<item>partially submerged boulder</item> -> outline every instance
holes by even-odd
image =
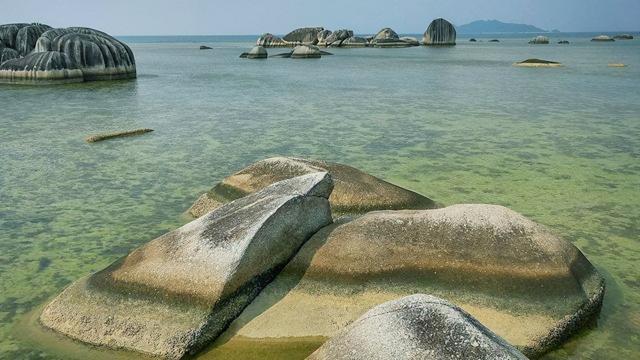
[[[633,40],[634,38],[635,37],[629,34],[622,34],[614,36],[614,39],[619,40]]]
[[[400,40],[401,41],[406,43],[411,46],[419,46],[420,44],[418,40],[414,37],[401,37]]]
[[[19,53],[15,50],[11,48],[7,47],[4,47],[1,43],[0,46],[0,65],[6,61],[9,60],[19,58]]]
[[[605,35],[600,35],[595,37],[590,41],[595,42],[614,42],[615,40],[615,39],[609,36]]]
[[[418,294],[388,302],[371,309],[324,344],[307,359],[312,360],[367,360],[376,359],[385,360],[408,359],[463,359],[486,360],[527,360],[525,356],[516,349],[483,325],[462,309],[446,301],[433,296]]]
[[[375,47],[382,48],[392,48],[407,47],[412,46],[406,42],[401,40],[399,36],[395,31],[390,28],[383,28],[371,39],[370,44]]]
[[[322,53],[318,47],[310,45],[300,45],[295,47],[290,57],[296,59],[322,58]]]
[[[3,43],[8,44],[13,44],[13,48],[19,55],[19,61],[6,62],[0,62],[0,81],[9,82],[28,82],[32,83],[49,82],[61,83],[83,81],[126,79],[136,77],[136,69],[134,55],[130,48],[125,44],[105,33],[94,29],[79,27],[52,29],[48,25],[36,24],[12,24],[0,26],[0,36],[4,38]]]
[[[317,172],[276,183],[258,192],[226,205],[178,229],[153,240],[105,269],[72,284],[46,306],[39,319],[44,326],[81,341],[96,345],[127,349],[164,357],[177,359],[193,353],[217,337],[289,260],[310,236],[332,221],[328,199],[333,186],[330,176],[326,173]]]
[[[318,42],[318,34],[325,29],[321,27],[306,27],[294,30],[283,37],[283,40],[286,42],[297,45],[316,45]]]
[[[570,44],[570,42],[566,40],[562,40],[557,43],[559,44],[564,44],[562,45]]]
[[[550,41],[548,37],[544,36],[537,36],[535,37],[529,41],[529,44],[549,44]]]
[[[353,36],[355,37],[350,37],[341,42],[341,47],[344,48],[361,48],[369,46],[369,45],[368,41],[364,38],[360,37],[357,37]]]
[[[255,46],[249,51],[250,52],[244,53],[240,56],[241,58],[256,59],[264,59],[268,58],[268,53],[266,49],[264,47],[260,46]]]
[[[354,31],[346,29],[342,29],[340,30],[334,31],[331,35],[326,38],[324,42],[325,46],[340,47],[343,42],[348,39],[354,36]]]
[[[429,46],[451,46],[456,44],[456,30],[454,26],[448,21],[442,18],[437,19],[432,21],[425,32],[423,38],[423,44]]]
[[[274,35],[269,33],[266,33],[261,35],[258,39],[256,43],[257,46],[261,46],[266,48],[275,47],[288,47],[292,46],[280,38]]]
[[[441,209],[416,211],[384,211],[372,212],[350,221],[344,218],[314,235],[302,248],[295,257],[236,321],[227,335],[256,340],[271,338],[333,337],[343,328],[374,306],[399,297],[420,293],[428,293],[448,300],[464,309],[490,329],[529,356],[536,357],[555,347],[577,331],[599,313],[604,293],[604,280],[582,253],[569,242],[553,234],[547,229],[504,207],[489,205],[457,205]]]
[[[188,211],[192,216],[198,217],[226,203],[260,190],[272,184],[285,179],[321,171],[325,171],[330,173],[335,183],[335,188],[330,198],[332,210],[337,215],[348,213],[352,214],[385,209],[425,209],[437,207],[434,201],[416,193],[394,185],[349,166],[336,163],[295,158],[277,157],[257,162],[226,178],[206,194],[200,197]]]
[[[153,129],[147,128],[141,128],[139,129],[129,130],[125,130],[99,134],[91,135],[85,138],[85,142],[92,143],[117,138],[137,136],[154,131]]]
[[[514,66],[521,67],[561,67],[562,65],[561,63],[557,62],[539,59],[528,59],[514,64],[513,63]]]
[[[204,45],[202,45],[198,48],[201,50],[212,50],[212,47]]]

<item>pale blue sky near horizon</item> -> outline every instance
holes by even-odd
[[[305,26],[322,26],[329,29],[348,28],[358,33],[372,33],[383,27],[390,27],[401,33],[422,33],[433,18],[444,17],[458,26],[477,20],[495,19],[506,22],[530,24],[547,30],[558,29],[565,32],[640,31],[640,0],[452,0],[404,0],[392,5],[388,1],[372,0],[339,1],[335,0],[272,0],[265,4],[257,5],[255,0],[208,1],[202,0],[113,0],[96,3],[84,0],[21,0],[1,7],[0,24],[18,22],[42,22],[55,27],[84,26],[96,28],[115,35],[252,35],[268,32],[283,34],[295,28]]]

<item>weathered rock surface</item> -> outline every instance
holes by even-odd
[[[326,29],[321,31],[320,31],[317,36],[318,41],[317,44],[319,46],[326,46],[326,40],[332,33],[332,31]]]
[[[414,295],[388,302],[371,309],[328,341],[307,359],[312,360],[373,360],[419,359],[430,360],[453,359],[496,360],[527,360],[525,356],[512,346],[484,326],[462,309],[446,301],[430,295]]]
[[[256,59],[264,59],[268,58],[268,53],[266,49],[264,47],[260,46],[254,46],[249,52],[245,53],[244,53],[240,56],[241,58]]]
[[[411,46],[419,46],[420,44],[418,40],[416,38],[412,37],[401,37],[400,40],[406,43]]]
[[[529,356],[536,357],[560,344],[600,312],[604,291],[604,280],[579,250],[569,242],[553,234],[547,229],[504,207],[488,205],[457,205],[442,209],[415,211],[381,211],[369,213],[353,220],[343,219],[315,234],[275,279],[234,323],[225,337],[239,336],[244,339],[322,337],[331,337],[372,307],[390,300],[418,293],[426,293],[446,299],[467,311],[487,327]]]
[[[1,43],[0,45],[0,65],[4,62],[8,60],[15,59],[19,57],[19,55],[17,51],[11,48],[7,47],[4,47]]]
[[[57,82],[80,82],[84,81],[83,72],[71,58],[67,54],[55,51],[48,51],[46,52],[35,52],[30,54],[25,57],[11,59],[0,64],[0,80],[11,82],[31,82],[36,83]]]
[[[620,34],[622,35],[618,35],[614,36],[614,39],[619,40],[633,40],[634,38],[635,37],[629,34]]]
[[[125,44],[103,32],[89,28],[75,27],[60,29],[51,29],[48,25],[36,24],[11,24],[0,26],[0,35],[4,38],[3,43],[8,44],[12,43],[20,58],[12,61],[0,63],[0,81],[11,82],[68,82],[136,78],[136,69],[134,55],[130,48]]]
[[[401,41],[399,35],[395,31],[390,28],[383,28],[371,39],[370,44],[375,47],[384,48],[409,47],[410,45],[403,41]]]
[[[342,29],[340,30],[334,31],[331,35],[326,38],[325,42],[325,46],[340,47],[343,41],[344,41],[354,36],[354,32],[351,30],[346,29]]]
[[[269,33],[264,33],[266,34],[261,35],[257,41],[255,45],[260,46],[267,48],[272,47],[288,47],[292,46],[280,38],[274,35]]]
[[[614,42],[615,40],[615,39],[609,36],[605,35],[600,35],[595,37],[590,41],[597,42]]]
[[[300,45],[296,46],[291,54],[291,58],[298,59],[321,58],[322,53],[318,47],[311,45]]]
[[[118,131],[106,133],[91,135],[85,138],[85,142],[91,143],[103,141],[117,138],[137,136],[145,134],[155,130],[148,128],[138,128],[140,129]]]
[[[330,198],[333,213],[338,215],[348,213],[352,214],[385,209],[429,209],[438,206],[432,200],[413,192],[394,185],[349,166],[335,163],[294,158],[277,157],[264,160],[255,163],[225,179],[196,201],[189,211],[192,216],[199,217],[221,205],[260,190],[274,183],[285,179],[321,171],[325,171],[330,173],[335,183],[335,188]]]
[[[429,46],[451,46],[456,44],[456,31],[455,27],[451,23],[444,19],[438,18],[439,19],[433,20],[425,32],[423,38],[423,44]]]
[[[562,65],[561,63],[557,62],[539,59],[528,59],[514,64],[513,63],[514,66],[523,67],[561,67]]]
[[[529,41],[529,44],[549,44],[549,38],[545,36],[537,36]]]
[[[178,229],[153,240],[105,269],[73,284],[47,305],[39,318],[43,325],[71,337],[91,344],[128,349],[169,358],[180,358],[196,351],[219,335],[227,326],[289,260],[310,236],[332,221],[328,199],[333,186],[330,176],[326,173],[313,173],[276,183],[258,192],[226,205]]]
[[[325,29],[321,27],[306,27],[294,30],[283,37],[283,40],[289,43],[297,45],[316,45],[318,42],[318,34]]]
[[[341,42],[341,47],[344,48],[360,48],[369,46],[369,45],[368,41],[364,38],[360,37],[350,37]]]

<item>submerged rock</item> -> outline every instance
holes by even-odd
[[[85,140],[86,142],[91,143],[122,137],[127,137],[141,135],[149,132],[153,132],[153,129],[145,128],[140,128],[142,129],[129,130],[106,133],[88,136]]]
[[[634,38],[635,37],[629,34],[620,34],[622,35],[618,35],[614,36],[614,39],[619,40],[633,40]]]
[[[606,35],[600,35],[595,37],[590,41],[597,42],[613,42],[616,40]]]
[[[274,35],[269,33],[264,33],[266,34],[261,35],[257,41],[255,45],[260,46],[267,48],[272,47],[288,47],[292,46],[280,38]]]
[[[566,40],[562,40],[557,43],[559,44],[570,44],[570,42]]]
[[[241,58],[256,59],[264,59],[268,58],[268,54],[266,49],[264,47],[260,46],[255,46],[249,51],[250,52],[244,53],[240,56]]]
[[[513,64],[514,66],[523,67],[558,67],[562,66],[562,64],[558,62],[551,61],[538,59],[529,59]]]
[[[11,82],[32,82],[37,83],[42,80],[48,82],[68,82],[136,78],[136,69],[134,55],[130,48],[125,44],[103,32],[89,28],[75,27],[60,29],[52,29],[48,26],[39,24],[21,26],[13,25],[3,25],[4,36],[10,38],[18,27],[15,37],[15,49],[22,58],[20,62],[0,63],[0,81]],[[79,69],[82,76],[78,76]]]
[[[476,42],[478,41],[474,38],[472,38],[468,41],[471,42]]]
[[[423,44],[429,46],[451,46],[456,44],[456,31],[454,26],[448,21],[441,18],[435,19],[437,20],[432,21],[428,28],[425,32],[423,38]]]
[[[153,240],[105,269],[72,284],[46,306],[39,319],[44,326],[81,341],[96,345],[127,349],[169,358],[178,359],[195,352],[217,337],[289,260],[306,240],[319,229],[332,221],[328,199],[333,185],[328,173],[314,173],[279,182],[258,192],[224,206],[178,229]]]
[[[335,183],[335,188],[330,198],[332,210],[335,214],[356,213],[362,213],[373,210],[392,209],[425,209],[434,208],[438,205],[432,200],[413,192],[394,185],[349,166],[335,163],[294,158],[277,157],[259,161],[228,177],[218,184],[206,194],[196,201],[189,211],[192,216],[198,217],[226,203],[260,190],[276,182],[305,174],[309,174],[321,171],[325,171],[330,173]]]
[[[527,360],[525,356],[512,346],[484,326],[462,309],[446,301],[433,296],[419,294],[388,302],[371,309],[323,345],[307,359],[312,360],[363,360],[378,359],[385,360],[408,359],[458,359],[491,360]]]
[[[283,37],[283,41],[296,45],[316,45],[318,42],[318,34],[325,29],[321,27],[307,27],[305,28],[301,28],[294,30]]]
[[[208,46],[202,45],[198,48],[201,50],[210,50],[213,48]]]
[[[544,36],[537,36],[529,41],[529,44],[549,44],[550,41],[548,37]]]
[[[497,39],[491,39],[493,40],[490,40],[487,42],[498,43],[501,41]]]
[[[604,280],[580,251],[569,242],[553,234],[547,229],[504,207],[489,205],[458,205],[440,209],[416,211],[383,211],[371,212],[353,220],[342,219],[313,236],[276,278],[232,325],[234,336],[255,340],[277,337],[301,338],[315,336],[331,337],[375,305],[404,296],[420,293],[432,294],[445,299],[464,309],[490,329],[529,356],[538,356],[562,343],[599,313],[604,293]]]

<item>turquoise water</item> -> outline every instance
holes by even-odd
[[[640,40],[601,44],[589,43],[591,34],[562,34],[552,39],[569,38],[571,45],[529,46],[524,39],[508,38],[499,43],[468,43],[463,36],[455,48],[361,49],[332,49],[335,55],[316,60],[271,59],[259,62],[237,58],[251,46],[256,37],[126,37],[136,55],[139,77],[133,81],[40,87],[0,85],[0,354],[0,358],[55,358],[61,355],[45,346],[34,346],[24,331],[17,330],[24,317],[75,279],[103,267],[147,241],[188,221],[182,214],[197,197],[222,178],[252,162],[278,154],[329,160],[349,164],[444,203],[494,203],[508,206],[542,223],[576,244],[607,278],[608,292],[599,322],[547,357],[551,359],[611,359],[640,357],[640,160]],[[90,133],[143,127],[154,128],[155,133],[87,145],[82,139]],[[511,63],[533,57],[559,61],[567,66],[556,69],[527,69],[512,67]],[[627,68],[608,68],[607,63],[627,63]],[[213,50],[198,51],[200,44],[212,45]],[[270,48],[270,55],[285,51]]]

